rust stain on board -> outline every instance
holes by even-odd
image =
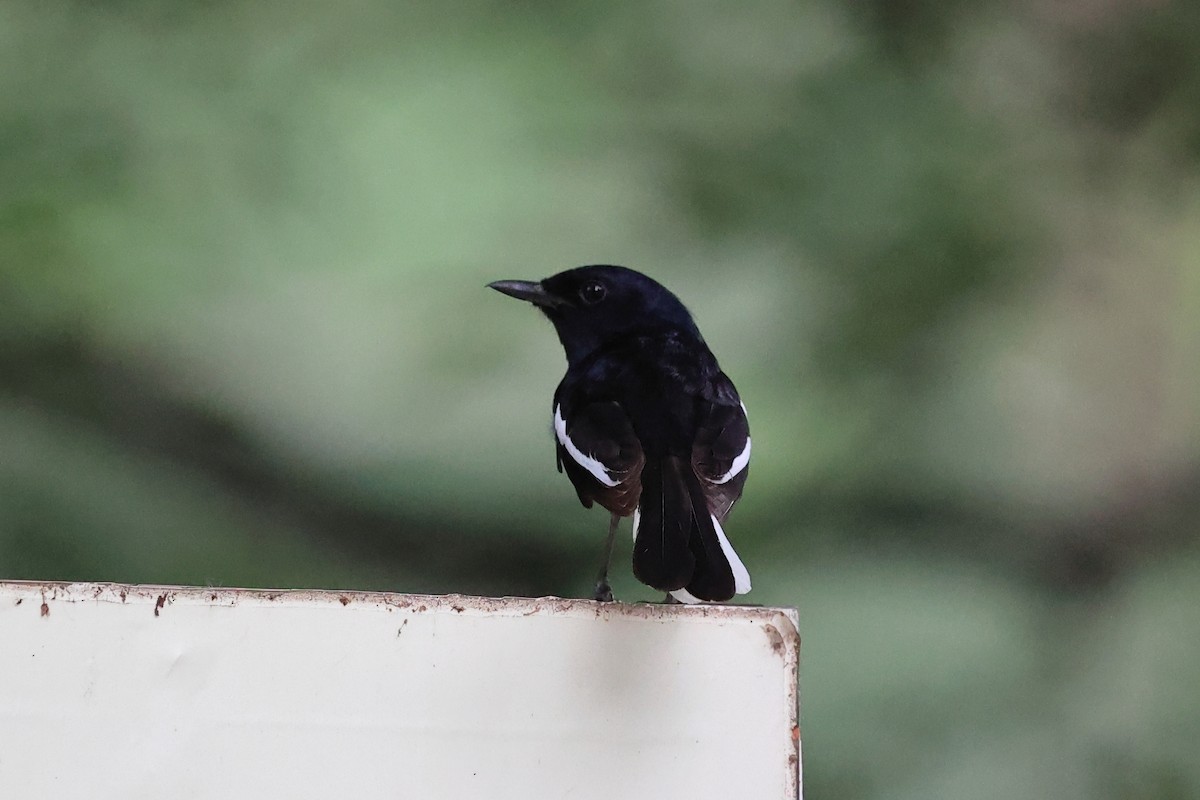
[[[48,617],[50,614],[50,609],[48,603],[43,601],[40,608],[40,617]]]
[[[154,616],[156,617],[160,616],[160,611],[164,608],[167,598],[166,594],[162,594],[157,597],[154,609]]]
[[[350,598],[344,595],[340,595],[338,599],[342,606],[346,606],[350,604],[351,601]]]
[[[768,623],[763,623],[762,627],[767,636],[768,641],[770,646],[776,655],[784,655],[785,649],[785,645],[783,636],[775,625]]]

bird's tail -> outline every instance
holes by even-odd
[[[710,513],[699,481],[689,464],[677,457],[669,456],[661,459],[648,460],[642,471],[640,502],[634,516],[634,535],[633,572],[642,582],[671,594],[683,602],[722,601],[751,590],[748,572],[730,544],[715,516]]]

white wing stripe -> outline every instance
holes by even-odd
[[[618,481],[610,477],[607,470],[600,461],[590,456],[586,455],[575,446],[566,433],[566,424],[561,414],[561,405],[555,407],[554,420],[554,427],[557,439],[579,465],[585,469],[604,485],[610,487],[616,486]]]
[[[751,440],[748,436],[743,450],[733,461],[730,470],[722,476],[716,478],[713,482],[717,484],[723,484],[727,482],[746,468],[750,458],[751,448]]]

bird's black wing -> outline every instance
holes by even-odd
[[[740,497],[747,477],[751,443],[746,411],[732,383],[725,374],[719,372],[706,390],[692,452],[692,466],[701,483],[709,510],[719,521],[724,521],[733,505]]]
[[[614,514],[630,516],[636,508],[641,491],[641,480],[644,457],[641,445],[625,412],[616,401],[572,402],[572,398],[555,396],[554,418],[558,469],[566,471],[583,505],[590,508],[594,500]]]

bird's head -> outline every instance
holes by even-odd
[[[621,266],[593,265],[568,270],[537,282],[507,280],[490,283],[489,287],[509,296],[528,301],[538,307],[553,323],[570,363],[576,363],[613,338],[636,332],[675,329],[701,337],[689,312],[676,296],[656,281],[636,271]]]

